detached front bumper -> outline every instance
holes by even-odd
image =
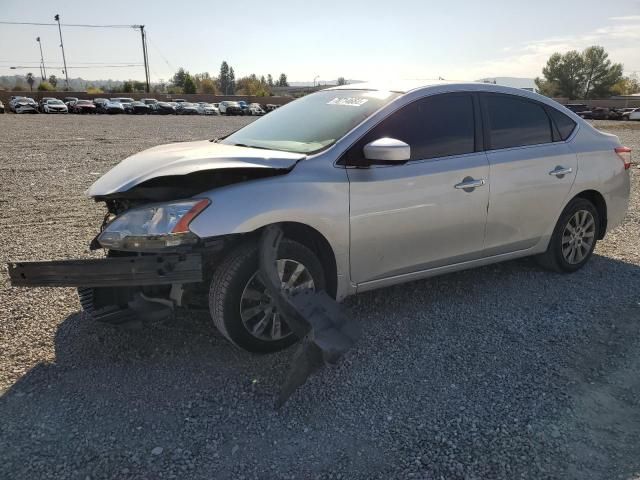
[[[157,255],[133,256],[97,259],[37,262],[18,262],[9,264],[9,273],[12,285],[22,287],[77,287],[80,302],[85,312],[98,321],[116,325],[148,320],[155,321],[169,318],[175,307],[182,304],[182,284],[203,281],[201,254],[161,254]]]
[[[97,259],[33,262],[13,262],[8,265],[10,279],[13,286],[28,287],[106,287],[140,286],[192,283],[203,281],[201,254],[173,254],[159,255],[134,256]]]

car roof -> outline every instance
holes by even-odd
[[[430,87],[441,85],[464,83],[474,84],[479,82],[453,82],[438,80],[401,80],[382,80],[365,82],[336,86],[328,88],[330,90],[349,90],[353,89],[362,90],[383,90],[401,93],[407,93],[410,91]]]
[[[490,83],[478,82],[431,80],[395,80],[393,81],[381,81],[357,83],[339,86],[331,87],[325,90],[375,90],[395,92],[404,94],[419,91],[433,91],[433,93],[462,92],[468,92],[470,91],[500,93],[520,96],[553,106],[557,108],[559,104],[553,100],[537,93],[519,88],[509,87]]]

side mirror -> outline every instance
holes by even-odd
[[[366,144],[363,149],[365,159],[373,161],[405,162],[410,160],[411,154],[410,146],[406,143],[396,139],[390,138],[382,138]]]

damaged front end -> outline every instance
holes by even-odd
[[[176,307],[206,308],[206,292],[212,271],[223,250],[235,241],[235,235],[211,238],[200,238],[189,230],[189,223],[211,206],[211,200],[205,196],[194,198],[202,193],[234,184],[287,174],[303,156],[292,154],[224,145],[208,141],[199,141],[165,145],[152,148],[127,158],[95,182],[86,193],[97,202],[105,202],[107,212],[96,236],[90,243],[90,250],[105,249],[107,258],[40,262],[10,262],[9,273],[12,285],[23,287],[77,287],[82,307],[97,320],[118,324],[141,319],[163,319],[171,315]]]
[[[241,241],[259,241],[259,270],[256,274],[266,288],[266,296],[272,300],[273,313],[279,311],[296,338],[302,339],[290,370],[276,403],[280,407],[310,375],[327,363],[334,363],[353,346],[360,334],[359,326],[349,318],[330,295],[323,291],[302,290],[293,294],[283,287],[276,264],[279,244],[284,231],[280,223],[240,234],[232,234],[203,238],[191,231],[190,224],[197,217],[211,213],[200,220],[215,222],[216,195],[210,191],[241,182],[255,181],[289,173],[304,156],[266,150],[216,145],[210,142],[190,142],[196,145],[176,144],[152,149],[127,159],[92,185],[87,193],[96,201],[105,203],[107,212],[97,235],[90,244],[90,250],[105,249],[105,258],[40,262],[11,262],[8,267],[12,285],[19,287],[76,287],[83,310],[96,320],[115,325],[137,325],[144,321],[160,321],[172,316],[176,308],[209,309],[209,285],[222,258]],[[230,161],[224,154],[238,157]]]

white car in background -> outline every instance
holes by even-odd
[[[61,100],[57,99],[49,99],[42,105],[43,113],[68,113],[68,107]]]
[[[12,100],[10,102],[10,110],[17,114],[24,113],[38,113],[38,106],[36,102],[32,98],[26,97],[19,97],[12,97]]]
[[[206,102],[199,102],[195,105],[197,106],[198,113],[202,115],[220,115],[220,113],[218,109],[211,104],[210,104]]]
[[[219,111],[221,115],[242,115],[244,114],[241,106],[238,102],[232,101],[223,101],[219,103]]]
[[[261,116],[265,114],[265,112],[262,108],[260,104],[256,103],[251,103],[248,109],[249,115],[254,116]]]
[[[628,116],[629,120],[640,120],[640,108],[637,108],[628,114],[630,115]]]

